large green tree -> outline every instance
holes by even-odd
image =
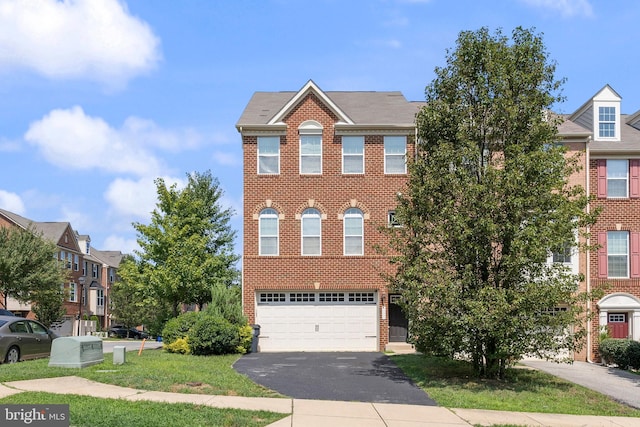
[[[67,271],[56,258],[57,246],[52,242],[45,239],[35,230],[16,227],[0,227],[0,292],[3,296],[2,305],[6,307],[8,296],[13,297],[19,301],[36,305],[40,304],[42,317],[48,322],[56,320],[62,312],[63,297],[60,286],[67,280]]]
[[[197,304],[201,306],[211,300],[211,286],[215,283],[233,284],[237,281],[238,272],[235,267],[238,257],[234,252],[233,241],[235,234],[230,225],[232,211],[221,206],[222,191],[217,180],[208,172],[188,174],[186,187],[178,189],[176,185],[168,187],[162,179],[156,179],[158,198],[157,206],[152,213],[151,223],[147,225],[138,223],[134,224],[138,234],[138,243],[142,249],[137,253],[136,268],[129,268],[126,260],[121,268],[132,273],[125,280],[151,286],[158,300],[169,304],[174,317],[178,315],[181,304]]]
[[[494,33],[483,29],[460,33],[455,50],[448,50],[446,66],[436,69],[436,78],[426,89],[426,103],[417,116],[417,156],[409,161],[410,174],[407,189],[399,198],[397,217],[404,226],[392,229],[392,246],[396,251],[397,276],[390,278],[393,289],[403,294],[405,311],[411,322],[411,331],[418,347],[424,351],[450,356],[462,354],[470,357],[479,375],[502,378],[506,367],[526,354],[548,355],[559,351],[580,349],[585,331],[578,326],[584,320],[586,295],[578,291],[579,278],[566,265],[547,262],[551,253],[564,250],[568,245],[577,251],[579,231],[594,221],[594,215],[586,213],[587,199],[581,186],[570,186],[568,178],[580,168],[577,158],[568,156],[557,135],[557,122],[549,110],[562,99],[560,92],[562,82],[554,77],[555,63],[550,60],[541,36],[531,30],[516,28],[509,39],[499,30]]]

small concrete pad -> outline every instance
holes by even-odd
[[[140,393],[140,390],[99,383],[75,376],[68,376],[66,377],[61,377],[8,382],[7,385],[26,391],[40,391],[57,394],[74,394],[107,398],[122,398]]]
[[[292,413],[292,400],[284,398],[247,397],[235,396],[229,396],[215,395],[206,405],[221,408],[232,408],[246,410],[254,410],[267,411],[286,414]]]
[[[380,419],[380,415],[376,411],[372,403],[315,400],[293,399],[293,411],[295,414],[312,415],[316,415],[351,418],[376,419]]]

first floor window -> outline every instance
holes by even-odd
[[[74,283],[70,283],[69,288],[69,301],[72,302],[77,302],[77,285]]]
[[[276,210],[271,208],[268,208],[261,211],[259,217],[259,255],[278,255],[279,248],[278,241],[278,214]]]
[[[560,249],[553,252],[553,263],[562,263],[567,264],[571,263],[572,247],[570,243],[566,243]]]
[[[629,232],[625,231],[609,231],[607,234],[607,263],[608,277],[613,278],[624,278],[629,277]]]
[[[344,219],[344,255],[363,255],[363,215],[361,210],[356,208],[350,208],[345,212]]]
[[[317,209],[309,208],[304,211],[301,218],[302,238],[302,255],[321,255],[321,214]]]
[[[104,305],[104,290],[102,289],[98,289],[97,292],[97,306],[99,307],[103,307]]]

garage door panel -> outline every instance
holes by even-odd
[[[261,326],[259,341],[260,351],[332,351],[336,350],[353,351],[377,351],[378,347],[377,326],[378,322],[377,313],[377,304],[343,304],[291,304],[257,305],[256,310],[256,323]]]

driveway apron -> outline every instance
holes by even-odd
[[[435,402],[406,376],[389,357],[381,353],[361,352],[324,352],[320,353],[300,352],[288,352],[286,353],[255,353],[242,356],[234,365],[235,370],[246,375],[255,382],[289,397],[300,399],[308,399],[386,403],[397,403],[436,406]]]

